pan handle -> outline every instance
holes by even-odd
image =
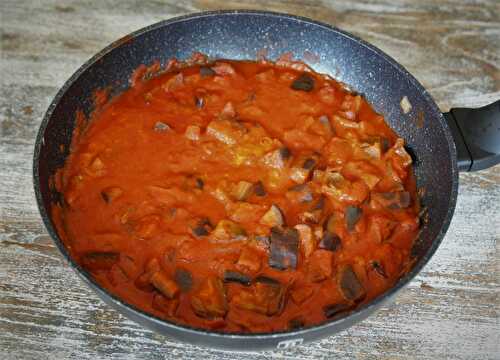
[[[500,100],[480,108],[471,109],[469,108],[453,108],[447,113],[443,114],[449,125],[457,148],[458,166],[459,171],[476,171],[488,168],[500,163]]]

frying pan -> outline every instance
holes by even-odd
[[[65,83],[49,107],[39,129],[34,152],[34,186],[39,209],[46,227],[61,252],[75,271],[104,301],[129,318],[155,331],[183,341],[211,347],[238,350],[256,350],[272,348],[285,348],[334,334],[364,319],[388,301],[417,275],[437,249],[447,230],[455,208],[458,183],[458,171],[478,170],[500,162],[500,101],[481,109],[453,109],[450,113],[442,114],[433,99],[417,80],[394,60],[380,50],[350,34],[328,25],[300,17],[277,13],[254,11],[216,11],[183,16],[158,23],[135,32],[105,48],[86,63]],[[414,158],[414,169],[418,187],[424,189],[421,202],[428,211],[428,221],[422,225],[421,234],[412,250],[415,261],[413,268],[388,291],[341,318],[298,330],[269,333],[245,334],[231,334],[194,328],[169,322],[148,314],[116,297],[97,284],[90,275],[72,259],[56,231],[50,210],[53,203],[60,201],[60,195],[51,185],[51,178],[68,156],[75,122],[75,114],[79,109],[89,116],[94,106],[93,95],[96,90],[107,88],[115,95],[127,89],[132,72],[141,64],[152,64],[157,61],[164,66],[170,58],[187,59],[197,50],[213,58],[254,59],[264,50],[268,59],[274,59],[288,52],[312,66],[316,71],[330,74],[365,96],[378,113],[383,114],[390,125],[408,143],[408,150]],[[400,103],[405,96],[411,105],[411,111],[404,113]]]

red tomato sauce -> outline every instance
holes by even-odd
[[[411,265],[410,250],[418,232],[418,204],[410,157],[404,148],[404,143],[362,97],[350,92],[330,77],[315,73],[306,68],[265,62],[219,60],[208,64],[180,67],[143,81],[136,81],[131,88],[104,105],[80,134],[62,171],[59,186],[64,198],[63,206],[53,208],[60,218],[59,231],[72,255],[104,288],[145,311],[176,323],[228,332],[266,332],[311,326],[345,314],[389,289]]]

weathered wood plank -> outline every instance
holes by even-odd
[[[66,359],[127,358],[136,359],[191,358],[232,359],[234,354],[177,343],[142,328],[104,305],[67,266],[46,234],[37,211],[32,188],[31,169],[32,147],[37,128],[45,110],[59,87],[84,61],[110,42],[134,30],[169,17],[199,10],[213,10],[221,7],[266,9],[294,13],[334,24],[372,42],[402,63],[425,85],[441,107],[482,105],[500,98],[500,3],[495,0],[439,0],[315,1],[291,0],[255,1],[187,1],[180,4],[173,1],[130,2],[112,1],[7,1],[0,2],[0,95],[0,359]],[[457,209],[447,236],[428,266],[398,297],[394,304],[385,307],[366,321],[342,333],[290,351],[237,355],[245,359],[283,358],[288,359],[339,358],[474,358],[495,359],[499,352],[499,292],[500,166],[478,173],[461,175]]]

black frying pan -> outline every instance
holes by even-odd
[[[40,212],[48,231],[69,263],[86,283],[107,303],[128,317],[158,332],[189,343],[236,350],[255,350],[269,348],[284,348],[330,335],[348,327],[365,318],[377,309],[414,278],[435,252],[446,232],[455,208],[459,170],[477,170],[500,162],[500,101],[482,109],[455,109],[443,115],[423,86],[398,63],[378,49],[347,33],[328,25],[303,18],[282,14],[252,11],[219,11],[191,15],[164,21],[138,31],[108,46],[85,64],[66,82],[49,107],[40,127],[36,141],[34,155],[34,186]],[[56,232],[50,209],[52,203],[59,200],[60,195],[50,186],[50,178],[66,159],[75,123],[75,111],[82,110],[88,115],[93,107],[93,91],[111,86],[114,95],[128,88],[130,75],[141,64],[147,65],[159,60],[163,66],[170,58],[186,59],[196,50],[213,58],[254,59],[263,49],[267,50],[267,58],[274,59],[286,52],[291,52],[295,57],[308,62],[307,52],[317,55],[319,62],[309,63],[316,71],[330,74],[364,95],[377,111],[383,115],[395,131],[406,140],[410,154],[414,155],[414,166],[418,187],[426,189],[421,201],[428,210],[429,221],[423,225],[421,235],[414,247],[415,265],[395,286],[374,300],[342,318],[299,330],[256,334],[227,334],[181,326],[155,317],[127,304],[98,285],[89,274],[73,260]],[[413,107],[409,113],[403,113],[400,102],[405,95]],[[61,143],[65,150],[61,152]]]

